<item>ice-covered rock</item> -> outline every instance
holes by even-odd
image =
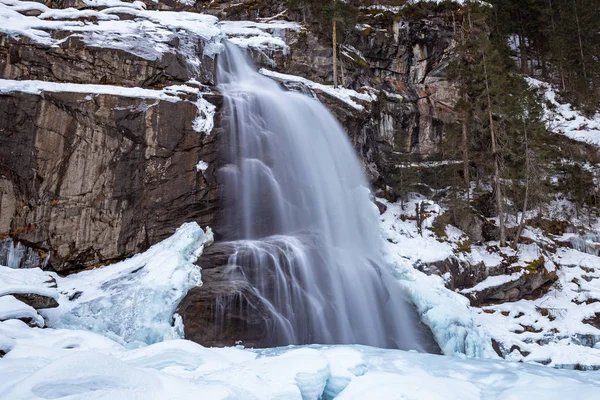
[[[122,262],[57,279],[61,295],[59,308],[45,312],[49,325],[54,327],[77,328],[98,332],[134,347],[182,336],[181,320],[174,317],[176,307],[189,289],[201,283],[199,268],[194,264],[204,247],[212,242],[213,238],[212,232],[208,227],[206,233],[195,223],[185,223],[172,236],[153,246],[148,250]]]

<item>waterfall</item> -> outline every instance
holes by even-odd
[[[392,348],[422,350],[415,327],[418,322],[401,289],[382,261],[382,247],[377,208],[370,200],[370,192],[358,159],[346,135],[337,121],[319,101],[302,94],[283,90],[279,84],[259,74],[242,51],[228,42],[218,61],[218,82],[225,99],[225,110],[221,125],[227,130],[226,163],[219,171],[223,185],[224,211],[227,221],[222,236],[235,249],[228,262],[231,279],[246,279],[271,315],[267,334],[271,345],[319,343],[355,343]],[[227,316],[217,316],[217,321]]]

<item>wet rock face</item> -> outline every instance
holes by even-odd
[[[228,264],[228,260],[235,250],[235,246],[230,243],[216,243],[205,250],[198,262],[202,269],[202,286],[190,290],[182,301],[177,312],[181,315],[184,323],[184,330],[185,338],[207,346],[231,346],[240,342],[249,347],[267,347],[271,342],[267,335],[269,322],[272,316],[267,307],[257,295],[249,282],[235,271],[235,267]]]
[[[174,102],[106,95],[43,92],[39,95],[16,93],[0,95],[0,201],[2,208],[0,219],[0,233],[50,254],[49,267],[62,272],[114,261],[135,254],[169,235],[182,223],[194,220],[204,225],[211,224],[216,206],[216,181],[213,174],[216,155],[216,136],[206,136],[191,129],[198,110],[191,102]],[[195,167],[200,159],[210,164],[206,171],[196,171]]]
[[[295,274],[292,268],[277,269],[273,263],[278,257],[288,259],[291,255],[283,246],[275,253],[265,259],[259,259],[266,264],[260,266],[250,260],[257,261],[255,250],[256,243],[247,244],[243,242],[217,242],[206,249],[196,263],[202,268],[202,286],[191,289],[181,302],[177,312],[183,318],[185,338],[206,346],[229,346],[241,343],[247,347],[255,347],[259,348],[281,346],[290,344],[273,330],[277,317],[273,312],[273,306],[268,304],[265,298],[272,298],[273,292],[279,289],[275,282],[285,276],[287,282],[292,282]],[[441,350],[435,341],[432,332],[425,324],[419,323],[416,327],[422,340],[421,344],[426,352],[437,354],[441,354]],[[254,274],[265,273],[265,268],[272,277],[265,279],[259,290],[265,297],[259,296],[252,283]],[[418,317],[414,309],[408,309],[409,315],[406,320],[417,321]],[[302,239],[307,243],[316,239],[308,235]],[[277,238],[270,243],[276,245]],[[324,302],[323,307],[329,306]]]

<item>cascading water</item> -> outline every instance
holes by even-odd
[[[230,275],[247,280],[271,315],[267,334],[271,345],[318,343],[353,343],[405,349],[422,349],[415,328],[414,313],[404,299],[402,291],[381,261],[381,247],[376,208],[370,201],[368,186],[352,147],[339,124],[323,105],[305,95],[284,90],[275,82],[259,74],[239,49],[228,42],[218,61],[218,81],[225,98],[225,116],[222,122],[228,132],[227,163],[220,171],[224,189],[224,214],[228,219],[223,235],[234,251],[228,262]]]

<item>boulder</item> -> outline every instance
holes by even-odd
[[[30,306],[35,309],[55,308],[59,306],[59,303],[52,297],[34,293],[16,293],[12,295],[18,300]]]
[[[525,267],[512,268],[508,272],[514,274],[521,274],[514,279],[503,279],[499,284],[491,286],[485,286],[479,289],[476,285],[473,289],[462,290],[462,294],[466,294],[473,306],[479,306],[489,304],[495,304],[524,299],[534,299],[540,297],[547,292],[550,287],[557,279],[556,271],[547,269],[544,258],[540,256],[540,259],[532,261]]]
[[[448,274],[449,279],[446,280],[446,287],[452,290],[468,288],[474,286],[488,277],[489,273],[486,267],[483,263],[472,264],[463,260],[459,260],[456,256],[451,256],[446,259],[430,263],[417,265],[416,268],[429,275],[434,274],[442,276]]]

